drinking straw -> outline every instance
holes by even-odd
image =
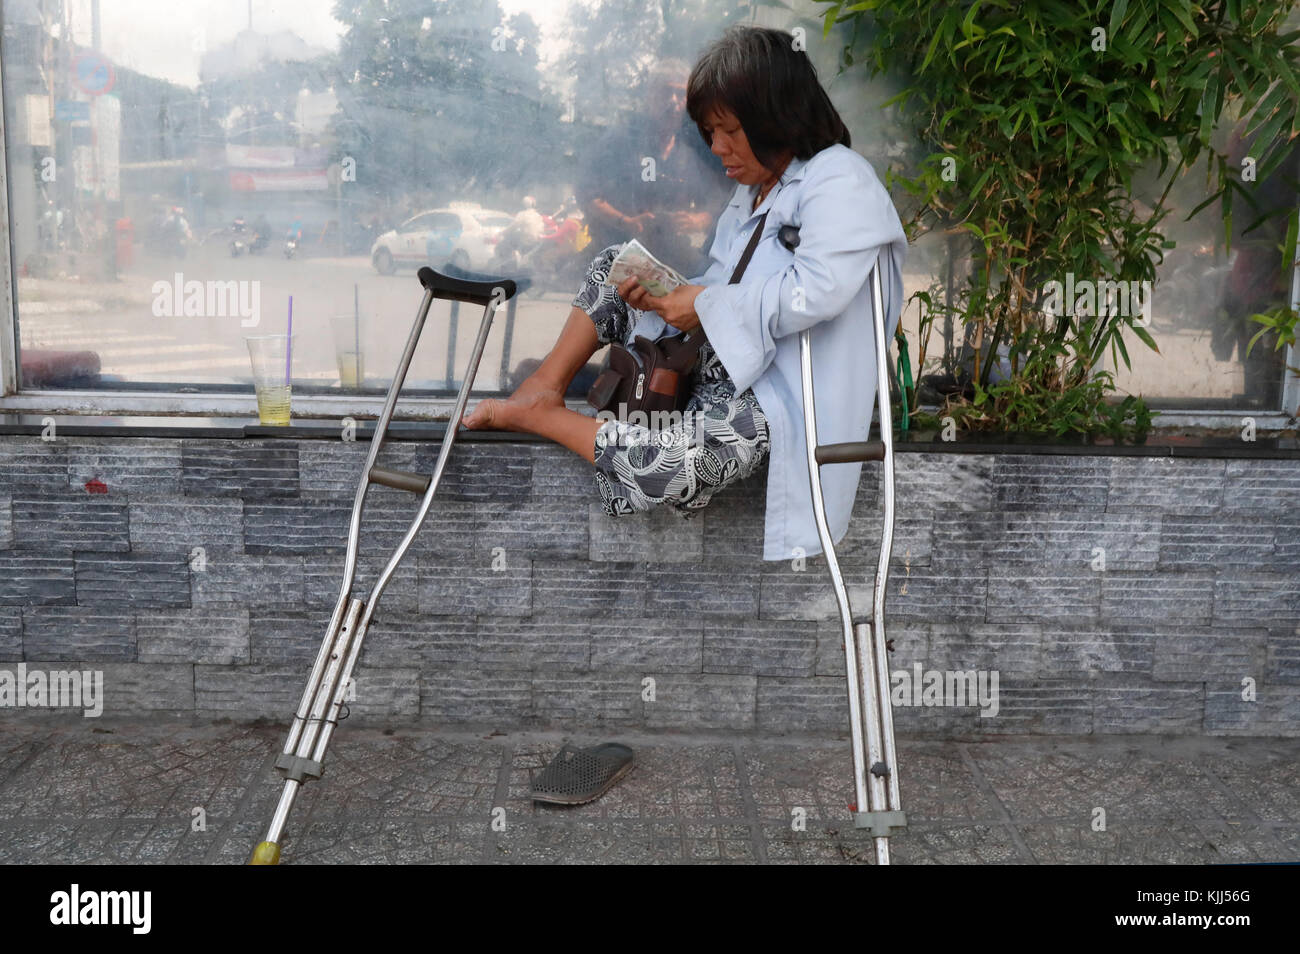
[[[293,298],[290,294],[288,301],[288,320],[286,350],[286,384],[291,383],[290,371],[291,363],[292,331],[293,303]]]

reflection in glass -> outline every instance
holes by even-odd
[[[3,0],[4,95],[18,307],[20,381],[23,388],[197,389],[249,393],[253,385],[243,336],[285,332],[288,298],[295,300],[294,388],[300,393],[381,393],[392,372],[421,293],[413,271],[424,264],[515,277],[523,288],[512,321],[497,322],[478,378],[481,390],[509,392],[555,341],[588,263],[603,247],[635,237],[687,276],[702,272],[716,220],[734,188],[684,112],[684,84],[694,57],[732,21],[804,29],[809,51],[861,149],[882,175],[910,151],[896,119],[877,108],[900,84],[858,68],[836,75],[843,36],[822,37],[818,5],[710,0],[556,0],[296,0],[272,5],[193,0]],[[1161,355],[1134,356],[1135,370],[1120,385],[1159,400],[1276,406],[1280,359],[1263,340],[1243,365],[1242,344],[1257,328],[1243,319],[1287,284],[1266,234],[1235,237],[1231,259],[1215,248],[1209,211],[1194,222],[1164,267],[1169,291],[1157,297],[1156,325],[1171,324]],[[442,394],[456,384],[447,364],[472,346],[473,329],[443,308],[432,311],[407,387]],[[952,243],[932,242],[908,259],[907,291],[959,279],[962,264]],[[942,349],[955,360],[962,330],[948,328]],[[344,315],[353,321],[351,351],[339,345]]]

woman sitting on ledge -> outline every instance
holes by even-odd
[[[687,112],[737,187],[718,222],[707,272],[664,296],[652,297],[631,278],[616,289],[601,283],[621,246],[609,246],[594,258],[558,341],[537,370],[507,399],[486,399],[461,420],[468,427],[529,432],[552,439],[593,463],[606,514],[621,515],[666,502],[686,515],[705,507],[714,493],[768,465],[763,560],[781,560],[821,553],[812,504],[804,434],[799,333],[810,327],[819,444],[867,440],[876,399],[876,361],[869,273],[879,261],[889,341],[897,326],[902,297],[901,267],[907,244],[898,215],[869,162],[849,147],[850,134],[819,82],[814,66],[787,31],[735,26],[705,52],[688,77]],[[563,397],[575,375],[604,343],[693,332],[702,327],[706,335],[692,394],[679,423],[657,430],[613,420],[600,420],[566,408]],[[846,531],[861,470],[861,462],[823,467],[822,482],[832,539],[838,543]],[[758,244],[739,284],[727,284],[762,213],[769,212]],[[780,243],[777,232],[787,224],[799,228],[799,242],[793,252]]]

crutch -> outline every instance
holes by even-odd
[[[892,429],[886,358],[887,348],[879,259],[870,274],[875,337],[881,440],[820,445],[817,439],[810,330],[800,332],[802,391],[808,463],[816,523],[842,618],[855,789],[854,827],[868,829],[874,839],[877,864],[889,864],[888,838],[894,830],[907,826],[899,794],[884,619],[884,603],[894,524],[894,479]],[[860,461],[879,461],[883,464],[884,518],[880,555],[876,571],[871,621],[855,622],[827,520],[820,478],[820,465]]]
[[[516,283],[509,280],[472,281],[449,277],[424,266],[418,273],[424,296],[374,433],[352,510],[344,570],[344,579],[332,618],[291,725],[284,749],[274,764],[286,781],[265,839],[254,848],[249,864],[271,865],[279,862],[281,837],[300,787],[310,780],[320,778],[325,751],[336,727],[368,626],[384,590],[425,519],[453,445],[497,307],[515,295]],[[434,297],[483,305],[484,315],[432,476],[378,467],[375,463]],[[365,496],[371,483],[424,495],[418,513],[366,599],[352,594]]]

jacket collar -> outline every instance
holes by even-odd
[[[775,188],[779,189],[803,178],[806,165],[810,161],[796,157],[792,157]],[[749,211],[753,198],[752,187],[738,184],[728,205],[740,208],[742,212],[750,216],[758,213]]]

